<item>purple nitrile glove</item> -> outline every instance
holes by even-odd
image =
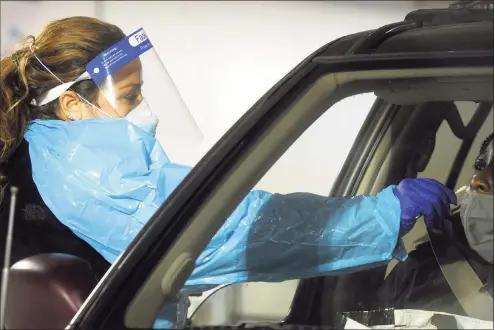
[[[400,235],[401,237],[408,233],[413,227],[418,216],[423,215],[425,219],[425,223],[427,227],[442,229],[444,219],[451,214],[450,204],[457,204],[457,197],[452,191],[434,179],[421,178],[415,179],[405,179],[393,190],[400,203],[401,210],[400,225]]]

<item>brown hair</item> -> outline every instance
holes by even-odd
[[[39,63],[35,56],[60,79],[65,82],[74,80],[85,71],[86,64],[100,53],[126,36],[121,29],[113,25],[94,18],[86,17],[70,17],[49,23],[37,37],[30,36],[24,40],[24,46],[13,54],[1,59],[0,118],[0,165],[8,159],[22,141],[24,133],[29,122],[35,119],[57,119],[58,108],[59,104],[58,99],[42,106],[30,105],[31,101],[61,83]],[[83,80],[73,85],[70,89],[81,95],[92,102],[97,94],[97,86],[90,80]],[[31,51],[28,42],[33,46]]]
[[[60,84],[59,80],[50,73],[39,62],[36,57],[55,75],[64,82],[73,81],[83,73],[88,62],[106,49],[125,37],[123,31],[118,27],[94,18],[86,17],[70,17],[49,23],[36,38],[32,36],[27,37],[22,48],[11,55],[1,59],[0,112],[0,202],[2,201],[3,191],[8,180],[5,163],[22,141],[27,126],[32,119],[57,119],[59,103],[57,99],[42,106],[31,105],[32,98],[37,98],[52,88]],[[84,80],[72,85],[71,89],[88,100],[94,101],[98,90],[96,84],[90,80]]]

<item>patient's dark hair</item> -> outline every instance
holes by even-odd
[[[493,144],[492,144],[494,136],[493,132],[484,140],[480,148],[480,152],[478,156],[475,161],[474,168],[477,171],[481,171],[485,169],[490,163],[493,159],[493,150],[492,151],[491,153],[487,153],[491,150],[487,150],[491,144],[493,148]],[[492,159],[487,159],[490,158]]]
[[[494,136],[494,134],[492,133],[484,140],[480,148],[480,154],[484,154],[487,150],[488,147],[493,140]]]
[[[116,26],[94,18],[86,17],[72,17],[50,22],[37,37],[29,36],[23,42],[23,47],[11,55],[1,59],[0,116],[0,202],[1,200],[1,190],[7,179],[2,167],[22,141],[27,126],[32,119],[57,119],[59,103],[58,99],[42,106],[30,105],[31,101],[61,83],[40,64],[35,55],[40,59],[45,66],[64,82],[73,81],[83,73],[88,62],[106,49],[125,37],[123,31]],[[94,101],[98,90],[93,80],[83,80],[73,85],[71,89],[90,101]]]

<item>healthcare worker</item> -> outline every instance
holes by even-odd
[[[161,79],[159,74],[165,73],[148,38],[142,28],[127,36],[117,27],[93,18],[73,17],[49,23],[41,33],[12,55],[2,59],[0,117],[1,159],[4,176],[8,183],[19,186],[20,195],[28,191],[33,195],[22,197],[19,204],[21,219],[16,220],[14,232],[14,259],[42,252],[70,253],[87,259],[97,268],[102,268],[100,254],[108,263],[113,263],[163,202],[190,171],[190,167],[171,162],[169,156],[198,136],[169,78]],[[281,281],[298,278],[337,274],[386,264],[394,258],[404,261],[407,256],[400,238],[414,226],[416,216],[424,214],[427,226],[438,227],[450,212],[449,204],[456,204],[456,197],[452,192],[433,179],[408,179],[373,196],[359,196],[352,198],[332,198],[304,193],[278,195],[263,191],[251,191],[229,217],[197,260],[196,267],[178,299],[163,309],[156,327],[184,326],[188,294],[209,289],[217,285],[253,281]],[[161,145],[155,137],[159,132],[172,133],[169,138],[161,135]],[[1,211],[6,213],[5,196]],[[188,132],[183,140],[176,136]]]
[[[482,329],[493,329],[494,255],[494,214],[493,185],[494,137],[493,133],[484,140],[474,163],[474,173],[459,206],[455,208],[453,214],[446,218],[443,232],[430,231],[430,240],[417,246],[410,254],[406,261],[397,265],[387,277],[379,289],[369,297],[361,297],[356,306],[366,307],[365,314],[374,311],[383,321],[377,327],[417,328]],[[386,311],[381,314],[384,308],[394,308],[394,314]],[[384,315],[394,315],[393,318],[381,317]],[[353,316],[357,320],[355,312]]]

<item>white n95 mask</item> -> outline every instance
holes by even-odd
[[[150,107],[144,98],[139,105],[131,111],[128,114],[125,118],[130,122],[144,131],[151,135],[155,136],[157,127],[159,120],[157,116],[152,112]]]
[[[494,251],[493,247],[494,241],[494,200],[493,195],[487,195],[471,192],[467,192],[461,202],[461,218],[467,240],[471,248],[481,256],[485,260],[491,263],[494,261]]]

